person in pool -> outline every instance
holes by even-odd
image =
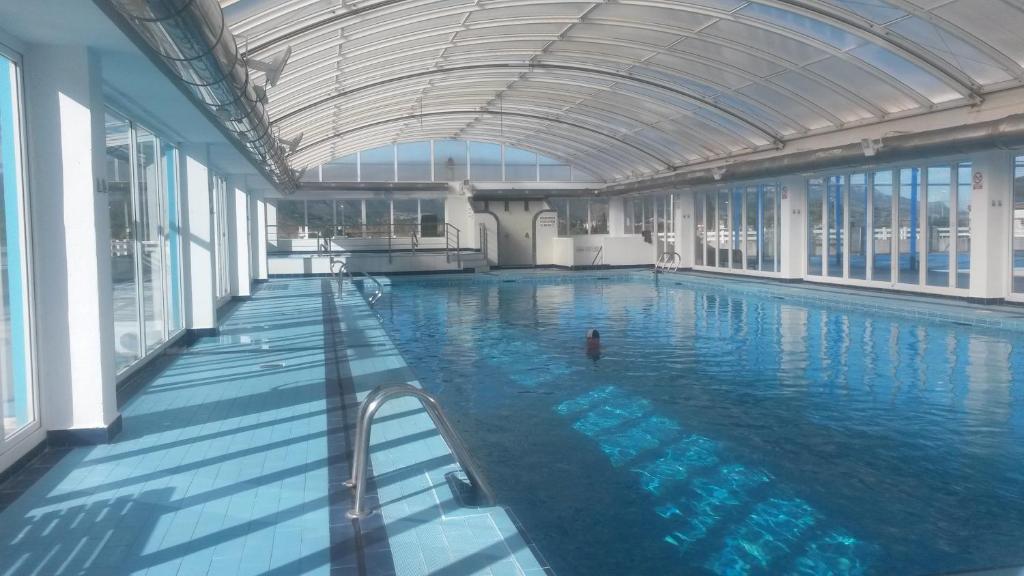
[[[592,329],[587,331],[586,340],[586,356],[596,362],[601,358],[601,352],[600,335],[597,329]]]

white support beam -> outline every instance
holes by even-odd
[[[229,251],[229,276],[231,296],[247,297],[251,295],[251,271],[249,211],[249,194],[243,190],[243,181],[235,178],[228,179],[227,202],[228,239]]]
[[[1012,152],[997,150],[975,155],[972,159],[973,181],[971,195],[971,283],[968,296],[981,299],[1004,298],[1010,291],[1010,251],[1013,175]]]
[[[805,270],[807,241],[806,236],[806,178],[802,176],[790,176],[780,179],[781,201],[779,229],[781,244],[780,252],[781,262],[780,277],[788,279],[798,279],[804,276]]]
[[[212,216],[212,204],[211,176],[208,166],[208,150],[206,145],[186,145],[181,152],[182,186],[183,213],[187,215],[184,222],[187,229],[184,238],[183,246],[188,255],[186,299],[186,328],[197,330],[214,330],[217,325],[217,307],[214,232]]]
[[[252,272],[254,280],[264,280],[268,279],[266,219],[266,198],[252,197],[250,201],[251,214],[250,218],[251,228],[251,238]]]
[[[103,441],[115,432],[118,418],[114,356],[114,323],[109,210],[105,184],[105,113],[99,64],[83,46],[35,46],[25,57],[28,122],[29,157],[46,160],[31,163],[30,183],[34,253],[32,259],[35,284],[36,340],[41,346],[37,373],[44,428],[72,434],[71,442]]]

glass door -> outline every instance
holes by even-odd
[[[7,57],[0,46],[0,452],[4,447],[5,440],[14,437],[37,421],[34,383],[31,374],[31,350],[29,304],[29,262],[26,237],[24,195],[19,64],[11,57]]]

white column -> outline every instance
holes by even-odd
[[[1012,153],[1007,151],[989,151],[972,156],[973,183],[971,194],[971,231],[972,235],[971,282],[969,297],[988,299],[1005,297],[1009,291],[1010,275],[1010,214],[1013,209],[1012,194],[1013,179],[1012,172]]]
[[[781,200],[779,232],[780,236],[781,277],[793,279],[804,277],[806,254],[806,179],[801,176],[788,176],[780,179],[780,188]]]
[[[184,235],[183,246],[188,255],[186,299],[187,328],[202,330],[216,328],[216,279],[211,196],[211,182],[208,167],[208,151],[206,145],[186,145],[181,152],[181,170],[183,213],[187,216],[182,224],[188,229]]]
[[[99,63],[81,46],[36,46],[25,57],[29,144],[31,213],[34,253],[32,257],[35,291],[35,323],[42,422],[48,430],[71,430],[68,442],[104,442],[117,429],[116,380],[114,362],[114,332],[108,199],[105,184],[105,112]]]
[[[249,196],[235,179],[230,179],[228,189],[228,207],[229,263],[231,290],[231,295],[245,297],[251,295],[251,267],[249,231]]]
[[[694,214],[694,204],[695,194],[692,190],[677,194],[675,212],[676,250],[681,256],[680,268],[690,268],[694,267],[695,243],[696,236]]]
[[[266,201],[262,198],[252,197],[250,204],[252,212],[250,217],[252,245],[250,249],[252,256],[252,273],[255,280],[266,280],[268,277],[267,254],[266,215]]]
[[[612,236],[621,236],[625,234],[624,223],[624,206],[625,202],[622,197],[614,197],[609,199],[609,234]]]

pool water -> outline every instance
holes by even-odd
[[[869,312],[872,297],[855,296],[866,303],[864,313],[789,297],[795,289],[780,285],[774,293],[755,295],[732,289],[736,282],[667,276],[655,282],[649,272],[608,274],[496,274],[465,278],[395,278],[388,296],[377,305],[385,327],[425,388],[436,394],[499,495],[559,576],[698,574],[930,574],[1024,564],[1024,334],[921,319],[923,315]],[[591,327],[601,331],[601,357],[588,355],[584,336]]]

